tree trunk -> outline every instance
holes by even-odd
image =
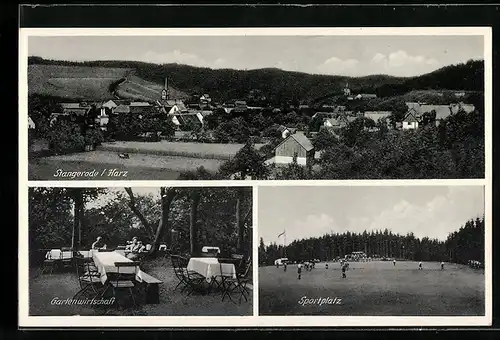
[[[193,192],[191,194],[190,218],[190,228],[189,226],[190,234],[190,253],[193,255],[197,249],[197,223],[196,225],[197,217],[197,212],[200,199],[200,194],[197,189],[192,188]]]
[[[238,188],[237,189],[236,211],[235,213],[236,215],[237,241],[237,248],[240,252],[244,243],[244,225],[242,215],[242,211],[241,206],[243,199],[243,193],[242,189]]]
[[[135,197],[131,188],[125,188],[125,190],[129,196],[130,200],[128,204],[130,208],[139,219],[148,233],[150,237],[154,237],[155,233],[151,225],[144,216],[137,206]],[[162,187],[161,192],[161,194],[163,189]],[[162,197],[162,202],[163,200],[163,195]]]
[[[78,188],[74,188],[71,192],[74,205],[74,218],[73,223],[72,242],[71,246],[73,250],[80,248],[81,242],[81,220],[83,213],[83,194],[82,189]]]
[[[84,212],[85,210],[83,196],[80,196],[80,207],[78,212],[79,214],[79,219],[78,217],[79,222],[78,235],[77,249],[80,250],[82,245],[83,236],[85,236],[85,223]]]
[[[161,199],[162,215],[158,224],[153,243],[148,255],[152,255],[158,251],[161,242],[165,233],[168,228],[169,223],[168,223],[171,204],[177,195],[177,191],[173,188],[160,188]],[[170,243],[170,232],[167,233],[168,241]],[[168,242],[169,247],[172,245]]]

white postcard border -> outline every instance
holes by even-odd
[[[33,327],[37,328],[54,327],[167,327],[333,327],[389,327],[486,326],[491,325],[492,319],[492,147],[492,38],[491,27],[410,27],[336,28],[300,28],[130,28],[20,28],[19,36],[19,187],[19,239],[18,243],[19,283],[18,321],[20,327]],[[345,36],[368,35],[406,35],[410,36],[429,35],[484,35],[485,87],[485,179],[429,180],[374,180],[308,181],[28,181],[27,126],[27,52],[28,36],[138,36],[142,35],[207,36],[223,35],[228,36],[244,35],[281,35],[285,36],[302,35],[340,35]],[[485,315],[469,317],[461,316],[444,317],[430,316],[411,317],[393,316],[258,316],[258,194],[258,186],[414,186],[431,186],[440,185],[461,186],[468,185],[485,187],[485,221],[486,225],[485,262]],[[181,316],[112,316],[29,316],[28,261],[28,188],[37,186],[72,187],[105,187],[208,186],[253,186],[253,233],[254,283],[253,306],[254,316],[223,316],[217,317]]]

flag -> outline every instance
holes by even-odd
[[[283,235],[285,234],[285,230],[284,232],[278,235],[278,238]]]

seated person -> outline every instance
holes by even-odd
[[[134,260],[138,259],[141,255],[141,253],[144,253],[146,248],[145,247],[142,243],[142,241],[138,241],[136,245],[132,248],[130,253],[128,255],[127,253],[127,258]]]
[[[106,244],[102,241],[102,237],[98,236],[100,237],[97,237],[96,241],[92,244],[91,249],[93,250],[106,249]]]
[[[131,242],[128,242],[127,246],[126,246],[125,250],[131,250],[135,248],[138,242],[138,241],[137,237],[133,237]]]

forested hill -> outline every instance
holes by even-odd
[[[448,66],[424,75],[406,78],[383,75],[374,75],[362,77],[354,77],[319,75],[285,71],[273,68],[250,70],[218,69],[203,68],[177,64],[157,64],[133,61],[102,61],[76,62],[49,60],[37,57],[29,57],[28,64],[44,64],[68,66],[109,67],[110,68],[135,69],[135,75],[147,81],[163,85],[166,75],[171,86],[186,93],[203,92],[209,93],[216,101],[238,98],[246,98],[251,90],[256,90],[275,102],[292,99],[308,101],[337,94],[339,94],[347,82],[354,92],[365,92],[376,93],[380,96],[389,96],[402,94],[417,89],[483,91],[484,83],[484,61],[470,61],[466,63]]]

